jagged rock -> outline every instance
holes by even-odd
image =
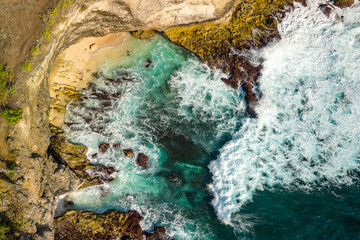
[[[328,4],[320,4],[319,7],[322,12],[328,17],[330,16],[330,14],[334,9],[334,7],[330,4],[326,3]]]
[[[144,232],[145,237],[146,235],[146,240],[172,240],[172,239],[168,234],[167,236],[165,227],[158,227],[156,224],[154,227],[154,233]]]
[[[133,150],[131,149],[127,149],[123,150],[124,155],[128,157],[134,156],[133,155]]]
[[[151,60],[147,60],[145,67],[148,68],[150,68],[151,64],[152,66],[152,61]]]
[[[121,144],[120,143],[116,143],[111,146],[115,149],[120,149],[121,148]]]
[[[75,240],[86,239],[90,240],[111,239],[136,239],[141,240],[143,239],[143,235],[140,222],[143,218],[136,212],[132,211],[124,213],[119,211],[111,210],[101,214],[90,212],[86,212],[71,210],[64,215],[54,220],[55,226],[55,240]]]
[[[137,157],[136,162],[140,167],[144,169],[148,167],[149,165],[149,160],[148,156],[144,155],[146,154],[140,153],[139,153]]]
[[[110,148],[110,144],[106,143],[102,143],[104,144],[99,145],[99,150],[103,153],[104,153]]]

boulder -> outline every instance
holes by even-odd
[[[144,155],[146,154],[140,153],[139,153],[137,157],[136,162],[141,168],[146,169],[149,165],[149,160],[148,156]]]
[[[103,144],[99,145],[99,150],[103,153],[104,153],[110,148],[110,144],[106,143],[101,143]]]
[[[134,156],[133,155],[133,150],[131,149],[127,149],[123,150],[124,155],[128,157]]]

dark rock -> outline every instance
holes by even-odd
[[[110,148],[110,144],[106,143],[104,143],[99,146],[99,150],[103,153],[104,153]]]
[[[152,61],[151,60],[147,60],[146,65],[145,64],[146,68],[150,68],[151,64],[152,66]]]
[[[134,156],[133,155],[133,150],[131,149],[127,149],[123,150],[124,155],[128,157]]]
[[[95,154],[92,154],[92,158],[96,158],[98,154],[97,153],[93,153]]]
[[[146,237],[146,240],[172,240],[172,239],[168,234],[167,236],[165,227],[159,227],[155,225],[154,227],[154,231],[153,233],[145,232],[145,231],[143,232]]]
[[[193,192],[186,192],[186,196],[188,200],[193,201],[195,198],[195,193]]]
[[[137,159],[136,158],[136,163],[142,168],[144,169],[148,167],[149,165],[149,160],[148,156],[144,155],[146,154],[140,153],[139,152]]]
[[[334,9],[334,7],[330,4],[320,4],[319,7],[322,12],[328,17],[329,17],[331,13]]]
[[[172,183],[173,183],[179,186],[182,185],[182,181],[180,177],[175,173],[171,173],[171,174],[166,176],[166,179]]]
[[[114,143],[112,147],[115,149],[120,149],[121,148],[121,144],[119,143],[115,143],[115,145]]]

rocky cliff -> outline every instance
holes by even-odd
[[[273,16],[283,17],[280,10],[289,9],[292,4],[292,0],[257,1],[237,0],[61,0],[0,0],[1,5],[0,12],[0,101],[1,105],[0,132],[0,220],[1,234],[13,235],[23,239],[54,239],[53,222],[57,197],[65,193],[74,191],[80,187],[82,180],[70,166],[50,148],[49,109],[51,100],[49,93],[48,78],[57,56],[71,45],[86,37],[98,37],[113,33],[150,29],[162,31],[174,42],[192,51],[214,67],[222,68],[234,77],[223,80],[234,87],[249,79],[255,82],[260,66],[254,66],[240,58],[229,58],[229,53],[259,47],[276,37],[276,20]],[[340,6],[348,6],[354,1],[340,0],[334,2]],[[257,97],[251,94],[252,88],[248,87],[248,96],[256,101]],[[181,26],[195,24],[187,27]]]

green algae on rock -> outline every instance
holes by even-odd
[[[167,235],[164,227],[159,227],[155,225],[153,233],[143,231],[140,225],[140,222],[143,218],[137,211],[121,212],[114,210],[108,210],[107,212],[103,213],[84,212],[77,210],[69,210],[63,216],[59,217],[54,220],[55,228],[55,240],[74,240],[85,239],[89,240],[108,239],[126,239],[141,240],[145,238],[149,240],[169,240],[172,238]]]
[[[86,239],[90,240],[101,239],[143,239],[143,235],[140,223],[142,217],[137,212],[133,211],[125,213],[119,212],[114,210],[110,210],[102,214],[99,214],[91,212],[85,212],[74,210],[69,210],[65,215],[55,219],[54,221],[55,225],[55,239],[59,240]]]
[[[68,141],[67,140],[63,130],[55,126],[50,126],[51,134],[49,151],[53,155],[55,159],[59,159],[61,161],[65,161],[69,166],[79,177],[83,179],[83,183],[80,188],[85,188],[90,186],[97,185],[114,180],[110,175],[116,171],[114,168],[101,165],[92,165],[86,156],[87,148],[86,146],[73,144]],[[92,175],[86,170],[103,173],[104,174],[98,174]]]
[[[182,46],[198,55],[204,61],[208,62],[212,65],[218,66],[217,60],[228,54],[230,46],[237,48],[242,46],[249,40],[252,44],[261,45],[273,38],[276,30],[277,23],[275,17],[279,10],[283,10],[285,6],[293,4],[293,0],[258,0],[254,1],[246,0],[241,0],[235,9],[230,20],[226,22],[218,23],[204,23],[188,26],[175,27],[167,29],[164,33],[171,41]]]

